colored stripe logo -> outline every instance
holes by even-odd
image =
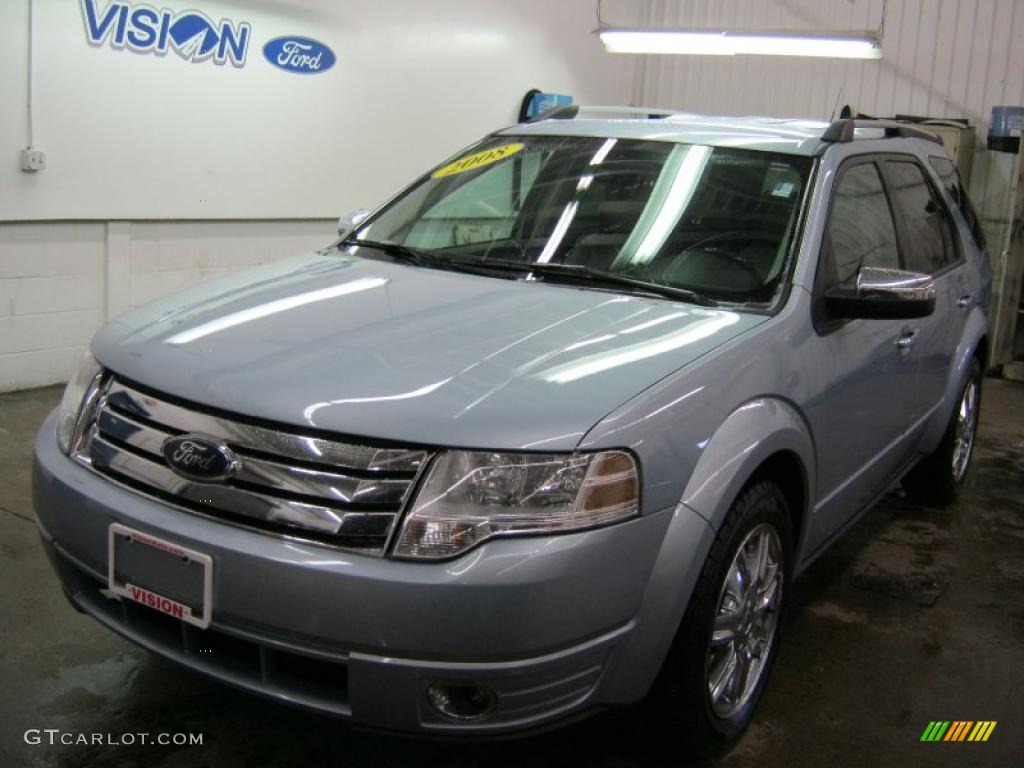
[[[932,742],[943,741],[952,742],[975,741],[979,742],[988,740],[997,724],[997,721],[930,721],[920,739],[923,742]]]

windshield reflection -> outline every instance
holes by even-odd
[[[811,158],[739,147],[618,138],[501,135],[488,138],[418,182],[354,232],[352,240],[379,244],[360,249],[359,257],[400,259],[416,267],[468,268],[472,265],[530,264],[574,267],[573,280],[582,284],[610,275],[626,278],[613,288],[624,293],[643,288],[640,284],[689,290],[695,303],[769,303],[777,295],[792,261],[789,257],[811,166]],[[528,280],[565,280],[571,273],[549,271],[503,276]]]

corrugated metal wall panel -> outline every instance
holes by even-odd
[[[1024,38],[1024,3],[1019,0],[888,0],[882,61],[856,61],[762,57],[652,57],[641,96],[653,102],[697,111],[748,114],[758,111],[777,116],[828,116],[841,88],[845,91],[844,100],[871,114],[914,113],[938,116],[965,116],[986,125],[992,104],[1024,104],[1024,46],[1011,44]],[[881,0],[647,0],[646,18],[651,26],[742,29],[851,30],[876,30],[883,14]],[[614,23],[614,4],[607,4],[605,22]]]
[[[1002,242],[1013,157],[983,149],[992,105],[1024,105],[1024,0],[887,0],[882,60],[856,61],[778,57],[644,56],[636,95],[639,103],[711,114],[751,114],[829,118],[838,98],[865,113],[878,115],[913,114],[941,117],[967,117],[979,128],[970,187],[988,231],[995,259]],[[665,27],[747,29],[785,29],[821,31],[877,29],[882,18],[883,0],[645,0],[644,17],[648,26]],[[616,2],[605,2],[604,22],[614,25]]]

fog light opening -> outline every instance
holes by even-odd
[[[472,683],[460,683],[437,681],[430,685],[427,691],[427,698],[432,709],[445,718],[461,722],[473,721],[484,718],[493,711],[497,702],[495,693],[485,686]]]

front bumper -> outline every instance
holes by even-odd
[[[534,727],[598,705],[627,702],[643,695],[660,666],[664,650],[675,628],[673,606],[697,569],[688,566],[685,578],[669,590],[664,579],[677,577],[659,565],[670,523],[675,541],[690,540],[698,567],[711,534],[703,520],[682,506],[610,527],[570,535],[494,540],[456,560],[443,563],[410,563],[352,554],[251,531],[185,512],[120,486],[66,458],[57,448],[52,413],[37,437],[33,481],[35,507],[45,547],[72,602],[110,628],[142,646],[218,679],[280,700],[347,717],[369,727],[410,732],[495,734]],[[213,556],[213,620],[209,629],[201,630],[135,604],[105,597],[108,527],[115,521]],[[425,690],[435,680],[474,682],[491,687],[499,704],[486,719],[469,724],[447,721],[426,705]]]

